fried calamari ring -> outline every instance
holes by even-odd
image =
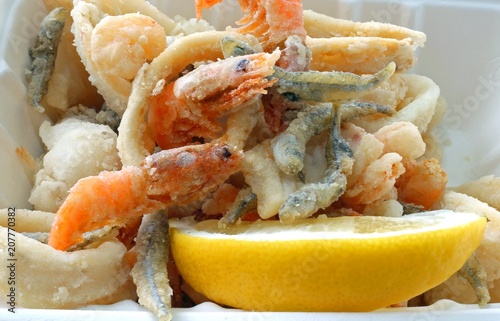
[[[54,218],[54,213],[24,209],[9,209],[5,208],[0,210],[0,226],[4,227],[8,227],[8,219],[15,214],[15,228],[17,232],[26,232],[30,233],[41,232],[49,232],[51,228]]]
[[[448,209],[459,212],[471,212],[481,216],[485,217],[496,226],[500,228],[500,212],[486,203],[479,200],[471,196],[451,190],[445,190],[440,200],[432,207],[435,209]]]
[[[371,115],[351,121],[355,124],[363,128],[368,132],[372,133],[386,125],[400,121],[406,121],[412,123],[419,128],[420,133],[426,132],[434,114],[437,103],[440,96],[440,88],[430,79],[423,76],[412,74],[400,74],[399,76],[404,80],[408,88],[402,107],[398,107],[398,112],[392,116],[376,115]]]
[[[308,37],[319,38],[342,37],[373,37],[392,38],[398,40],[409,38],[414,46],[423,46],[426,40],[425,33],[399,26],[387,23],[375,22],[356,22],[349,20],[340,19],[332,17],[309,10],[304,10],[304,24]]]
[[[128,280],[130,268],[122,262],[126,249],[122,243],[116,240],[104,242],[96,248],[70,252],[57,251],[51,247],[17,233],[15,233],[16,245],[16,302],[21,306],[29,308],[73,308],[86,305],[92,302],[109,296],[116,293]],[[2,295],[8,293],[10,287],[7,282],[1,282],[0,289]],[[9,269],[0,269],[0,276],[1,280],[8,280]],[[5,263],[10,254],[6,249],[0,252],[0,259]],[[1,237],[0,242],[0,248],[7,249],[7,237]],[[0,234],[7,236],[9,232],[6,228],[0,227]],[[134,298],[130,294],[127,298]]]
[[[492,175],[488,175],[480,178],[477,180],[469,182],[453,188],[454,191],[466,194],[482,201],[500,211],[500,177],[496,177]]]
[[[391,38],[373,37],[343,37],[321,38],[313,38],[307,37],[306,44],[312,52],[312,58],[310,68],[311,70],[326,71],[334,70],[339,71],[350,72],[358,74],[370,74],[379,71],[392,61],[396,62],[396,71],[401,72],[411,69],[415,63],[416,59],[415,54],[415,49],[410,38],[400,40]]]

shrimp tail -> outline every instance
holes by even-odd
[[[118,226],[124,226],[130,218],[142,215],[163,208],[163,203],[148,199],[146,192],[147,180],[147,174],[145,170],[137,167],[126,167],[119,171],[111,172],[103,172],[97,176],[92,176],[81,179],[72,187],[68,196],[57,212],[49,236],[48,244],[57,250],[66,250],[72,246],[83,241],[83,233],[109,225]]]

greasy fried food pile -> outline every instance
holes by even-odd
[[[500,300],[499,246],[500,230],[499,177],[487,177],[455,188],[447,187],[448,178],[440,163],[439,147],[431,132],[447,108],[438,86],[430,78],[406,72],[416,63],[415,50],[423,45],[427,37],[420,32],[389,24],[345,21],[303,9],[300,1],[239,0],[244,15],[235,26],[220,32],[202,19],[202,9],[221,1],[196,1],[197,19],[171,18],[144,0],[45,0],[49,14],[42,24],[37,46],[30,51],[33,60],[28,101],[40,112],[48,112],[53,120],[40,126],[40,136],[47,150],[40,158],[30,200],[35,209],[19,211],[27,226],[18,231],[19,269],[18,304],[29,308],[72,308],[95,303],[111,303],[126,299],[137,299],[161,318],[168,319],[172,285],[175,305],[182,292],[174,268],[164,265],[168,254],[167,217],[195,216],[197,220],[215,217],[224,228],[243,220],[280,220],[284,224],[319,216],[402,216],[437,208],[473,212],[488,219],[483,243],[464,269],[482,278],[467,282],[457,275],[422,296],[426,305],[444,297],[466,302]],[[4,226],[8,211],[0,211],[0,225]],[[43,279],[36,272],[44,270]]]

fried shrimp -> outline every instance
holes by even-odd
[[[139,167],[128,166],[119,171],[111,172],[103,172],[98,176],[91,176],[81,179],[74,185],[65,201],[58,210],[50,233],[49,245],[57,249],[64,250],[80,242],[83,238],[83,233],[109,225],[118,226],[124,226],[132,218],[172,205],[186,205],[196,200],[203,198],[205,194],[213,190],[239,169],[240,162],[242,155],[234,150],[229,146],[221,144],[205,144],[162,151],[146,158]]]
[[[118,15],[107,15],[96,5],[82,1],[77,1],[71,13],[74,20],[72,31],[75,36],[75,44],[78,52],[90,76],[90,80],[104,98],[108,106],[121,116],[126,108],[132,87],[131,79],[134,79],[141,66],[159,55],[166,48],[166,34],[164,29],[157,21],[150,17],[139,13],[130,13]]]
[[[402,161],[402,157],[396,153],[387,153],[369,164],[350,189],[349,188],[342,197],[343,200],[349,204],[369,204],[385,196],[393,188],[396,181],[405,171],[405,168],[401,162]]]
[[[234,29],[241,34],[251,34],[258,38],[265,51],[271,51],[284,42],[287,37],[295,35],[305,39],[306,33],[304,26],[302,14],[302,1],[298,0],[279,0],[275,1],[267,0],[238,0],[242,10],[246,15],[236,23],[242,27]],[[223,0],[196,0],[196,8],[197,18],[201,20],[203,8],[209,8]]]
[[[447,174],[436,159],[431,158],[426,160],[405,162],[405,173],[401,175],[396,185],[398,189],[398,199],[404,202],[423,206],[425,209],[429,209],[441,196],[446,186],[448,179]]]
[[[150,101],[164,89],[165,84],[175,81],[184,70],[191,65],[201,61],[212,61],[222,58],[221,40],[228,36],[247,42],[252,46],[258,42],[255,38],[233,32],[223,31],[206,31],[192,34],[179,38],[171,44],[155,59],[151,63],[140,70],[138,75],[134,80],[129,103],[120,123],[117,145],[122,163],[126,165],[139,165],[143,159],[152,153],[155,143],[148,127],[147,115],[150,108]]]
[[[273,73],[273,67],[280,54],[276,50],[273,54],[261,53],[233,57],[200,66],[177,80],[169,84],[157,95],[152,98],[148,118],[149,127],[158,145],[164,149],[181,146],[192,143],[193,138],[213,139],[220,135],[222,128],[218,121],[220,117],[237,110],[237,108],[266,92],[265,88],[270,86],[277,80],[269,80],[265,78]]]
[[[154,20],[147,16],[136,13],[132,13],[118,16],[106,16],[98,23],[92,31],[91,40],[90,56],[99,71],[107,75],[119,77],[128,80],[132,80],[136,75],[141,66],[146,62],[152,60],[162,52],[166,46],[166,37],[164,29]]]

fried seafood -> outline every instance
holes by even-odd
[[[60,111],[65,111],[69,108],[79,104],[87,106],[102,106],[103,100],[89,80],[89,75],[81,61],[74,44],[75,39],[71,29],[73,24],[73,20],[70,13],[73,8],[73,0],[44,0],[47,10],[51,11],[57,8],[64,8],[66,12],[65,22],[57,52],[57,56],[55,62],[54,70],[48,84],[47,92],[41,104],[47,108],[47,113],[55,118]]]
[[[436,159],[432,158],[420,161],[413,161],[405,162],[405,173],[401,175],[397,183],[398,193],[398,199],[406,203],[420,205],[427,210],[440,198],[446,186],[448,179],[447,174]]]
[[[352,186],[346,191],[342,197],[343,200],[349,204],[368,204],[380,199],[390,192],[399,177],[405,172],[405,168],[402,163],[402,157],[396,153],[387,153],[370,163]]]
[[[274,161],[270,152],[270,141],[266,140],[246,152],[242,164],[242,172],[245,178],[245,182],[251,187],[252,192],[256,194],[257,198],[257,210],[259,215],[262,219],[266,219],[272,217],[276,214],[290,192],[285,189],[285,180],[294,186],[299,183],[283,174],[279,169],[277,165]]]
[[[70,188],[81,178],[97,174],[103,170],[112,171],[120,168],[121,164],[116,147],[117,135],[110,127],[90,122],[80,114],[80,119],[75,117],[68,117],[53,126],[48,122],[44,122],[40,127],[40,136],[48,151],[43,157],[41,169],[36,173],[35,182],[30,195],[29,201],[33,204],[35,209],[52,212],[56,212],[65,199]],[[64,162],[67,166],[59,166]],[[89,153],[93,157],[88,157]]]
[[[486,282],[486,273],[483,267],[478,260],[474,253],[467,261],[461,269],[457,272],[460,276],[465,278],[469,284],[473,287],[477,297],[480,307],[485,305],[491,300],[488,289]]]
[[[403,122],[396,122],[383,127],[373,134],[376,138],[385,145],[384,146],[383,153],[396,152],[404,158],[408,160],[415,160],[425,153],[426,146],[418,129],[414,124],[402,121]]]
[[[427,37],[424,33],[387,23],[373,22],[355,22],[331,17],[309,10],[304,10],[303,14],[304,24],[307,34],[306,44],[310,47],[313,57],[311,68],[317,70],[333,70],[351,72],[361,74],[374,73],[393,60],[396,64],[396,69],[401,72],[411,69],[416,62],[415,51],[417,47],[423,47]]]
[[[17,220],[16,221],[16,231],[20,233],[25,232],[30,233],[45,232],[49,232],[51,228],[54,218],[54,213],[41,211],[15,208]],[[8,227],[8,218],[9,210],[4,208],[5,209],[0,209],[0,226]]]
[[[268,94],[262,97],[262,102],[264,109],[264,117],[266,122],[274,133],[278,133],[284,130],[292,120],[296,117],[296,113],[307,106],[306,102],[295,99],[294,95],[280,94],[278,86],[274,86],[269,89]],[[281,53],[280,59],[277,62],[276,66],[287,72],[303,72],[308,71],[311,58],[311,53],[309,49],[304,43],[303,39],[297,36],[290,36],[285,41],[285,46]]]
[[[351,123],[344,123],[342,129],[342,135],[349,145],[353,155],[354,162],[351,174],[347,176],[347,188],[351,189],[369,165],[379,158],[383,153],[384,144],[374,137],[374,135],[366,132],[363,128],[357,126]]]
[[[397,72],[403,72],[412,68],[416,59],[415,54],[415,46],[410,38],[398,39],[375,37],[342,37],[320,38],[312,38],[308,37],[305,42],[312,52],[311,69],[321,71],[328,71],[332,70],[348,72],[359,74],[367,74],[374,73],[383,68],[390,62],[395,62]]]
[[[29,53],[32,60],[29,76],[28,99],[31,105],[42,114],[46,110],[41,104],[42,100],[48,92],[49,82],[55,68],[57,52],[65,24],[66,18],[66,12],[64,8],[56,8],[49,13],[43,20],[34,46],[30,48]]]
[[[234,56],[241,56],[253,54],[257,52],[257,50],[244,41],[230,37],[225,37],[221,39],[221,48],[225,59]]]
[[[68,196],[57,212],[51,231],[49,239],[49,245],[60,250],[64,250],[82,241],[82,234],[108,225],[117,226],[124,226],[132,218],[140,216],[171,205],[186,205],[201,198],[221,184],[232,174],[238,170],[242,155],[229,146],[221,144],[203,144],[162,151],[147,157],[139,167],[129,166],[123,167],[120,171],[102,172],[97,176],[91,176],[81,179],[72,187]]]
[[[230,207],[225,213],[223,217],[219,221],[219,227],[226,227],[230,225],[235,223],[245,215],[252,212],[256,212],[257,208],[257,196],[252,192],[251,188],[247,187],[240,190],[237,196]]]
[[[374,22],[361,23],[332,18],[303,8],[300,0],[238,0],[244,16],[225,31],[217,31],[201,18],[202,12],[223,0],[196,0],[197,22],[180,17],[170,18],[144,0],[44,0],[48,9],[58,8],[46,20],[57,14],[56,23],[66,19],[66,27],[51,28],[63,34],[59,50],[42,50],[37,59],[47,54],[52,65],[40,72],[35,68],[31,101],[37,109],[52,106],[67,112],[56,115],[55,124],[43,123],[39,133],[46,148],[30,199],[35,208],[53,212],[18,210],[17,240],[21,257],[19,304],[29,307],[70,308],[93,303],[104,304],[131,298],[152,311],[161,320],[171,320],[171,306],[179,302],[181,294],[180,278],[169,260],[168,217],[190,216],[197,221],[220,217],[218,226],[230,229],[245,220],[280,220],[279,224],[326,216],[401,216],[433,209],[473,212],[489,219],[482,245],[457,274],[422,297],[427,304],[444,297],[484,304],[490,299],[499,300],[500,276],[498,251],[500,218],[496,177],[489,177],[447,190],[447,177],[437,158],[439,147],[431,132],[443,115],[446,106],[437,85],[426,77],[404,73],[415,65],[415,52],[426,40],[423,33],[393,25]],[[8,212],[0,209],[0,225],[7,226]],[[48,279],[35,280],[40,268],[48,271]],[[6,243],[0,240],[0,256],[6,256]],[[192,296],[194,289],[182,291]],[[44,22],[41,33],[49,26]]]
[[[317,135],[329,128],[332,123],[332,103],[322,103],[324,104],[310,105],[303,110],[298,112],[297,116],[282,133],[275,136],[272,141],[272,146],[274,159],[281,171],[287,174],[298,174],[303,168],[303,162],[305,155],[307,142],[315,135]],[[342,103],[340,115],[343,122],[371,114],[375,113],[392,114],[393,110],[385,106],[381,106],[370,103],[365,103],[356,101]]]
[[[130,268],[122,262],[126,249],[122,243],[116,240],[107,241],[94,248],[70,252],[58,251],[51,247],[17,233],[16,234],[16,303],[26,308],[62,308],[69,309],[84,306],[100,299],[102,304],[107,304],[115,302],[116,298],[127,299],[135,299],[134,293],[123,287],[129,279]],[[8,279],[9,269],[1,269],[0,276],[4,281]],[[0,240],[0,248],[7,249],[7,238],[3,236]],[[8,251],[0,251],[0,259],[6,263],[8,256]],[[3,282],[0,286],[1,293],[7,293],[7,282]],[[0,231],[5,236],[8,232],[6,228],[0,227]],[[39,272],[43,270],[43,278]],[[119,296],[118,291],[125,295]]]
[[[315,135],[317,135],[329,128],[332,122],[332,106],[330,102],[323,104],[312,106],[298,113],[297,118],[291,122],[287,129],[273,138],[271,143],[274,159],[277,165],[281,171],[287,174],[298,174],[303,168],[303,163],[305,155],[307,142]]]
[[[319,72],[315,71],[303,72],[288,72],[277,67],[273,76],[278,78],[277,86],[279,93],[290,96],[293,96],[293,100],[301,100],[319,102],[344,101],[357,98],[370,89],[374,88],[381,83],[388,79],[395,72],[395,64],[391,62],[381,70],[372,75],[367,75],[359,76],[351,73],[339,72]]]
[[[405,121],[412,123],[419,129],[420,133],[426,132],[434,114],[436,106],[440,96],[440,88],[430,79],[423,76],[412,74],[398,74],[397,76],[404,81],[407,88],[405,94],[405,98],[397,108],[398,112],[391,116],[375,115],[371,115],[351,121],[357,125],[372,133],[386,125],[396,122]]]
[[[488,204],[498,210],[500,210],[500,178],[492,175],[482,177],[477,180],[470,182],[462,184],[453,188],[453,190],[457,192],[466,194],[484,202]]]
[[[132,85],[130,80],[134,79],[141,66],[159,55],[166,48],[166,34],[164,29],[157,21],[150,17],[139,13],[122,14],[117,16],[107,15],[95,5],[84,1],[77,1],[71,13],[74,20],[73,30],[77,50],[91,78],[90,79],[111,109],[122,115],[126,108]]]
[[[425,33],[387,23],[377,22],[373,21],[369,22],[356,22],[349,20],[340,19],[332,17],[309,10],[303,10],[304,24],[308,36],[314,38],[347,37],[376,37],[398,39],[396,40],[410,39],[415,46],[423,46],[426,40]]]
[[[251,34],[258,38],[265,51],[272,51],[286,40],[289,36],[296,35],[304,39],[306,35],[303,22],[302,12],[303,12],[301,0],[294,0],[290,1],[282,0],[273,1],[269,0],[238,0],[242,10],[246,15],[237,22],[240,27],[234,30],[243,34]],[[209,8],[223,0],[196,0],[196,8],[197,18],[201,19],[203,8]]]
[[[185,36],[178,39],[166,48],[162,54],[152,61],[150,65],[142,68],[136,77],[128,106],[120,124],[117,146],[123,164],[137,166],[146,157],[152,153],[155,143],[149,132],[146,120],[151,99],[162,91],[165,85],[176,79],[181,72],[194,63],[202,61],[213,61],[223,57],[221,41],[224,37],[230,37],[247,42],[252,46],[257,44],[255,38],[228,31],[206,31]]]
[[[166,211],[159,211],[155,213],[148,214],[143,217],[141,225],[138,232],[136,244],[134,250],[137,254],[137,262],[131,271],[131,275],[136,285],[140,304],[152,311],[160,321],[167,321],[172,319],[171,310],[171,297],[173,292],[169,284],[168,274],[166,265],[168,258],[169,247],[168,240],[168,217]]]
[[[84,232],[82,242],[72,247],[67,249],[67,251],[72,251],[84,249],[88,247],[94,247],[104,242],[104,241],[112,239],[116,237],[118,233],[116,230],[109,226],[85,233]],[[29,238],[45,244],[49,244],[48,243],[50,232],[22,232],[22,236],[23,235]]]
[[[453,210],[459,212],[472,212],[483,217],[486,217],[490,223],[495,226],[500,226],[500,212],[488,204],[479,200],[479,199],[473,197],[462,193],[456,192],[450,189],[446,189],[442,194],[438,202],[433,205],[434,209],[440,208]]]
[[[335,103],[332,109],[332,119],[325,148],[325,156],[327,168],[321,178],[316,182],[305,183],[293,192],[289,194],[279,209],[278,214],[281,221],[290,223],[299,218],[305,218],[309,217],[319,210],[327,207],[340,198],[341,195],[345,192],[347,183],[346,176],[351,173],[353,163],[352,152],[346,141],[342,136],[340,131],[341,113],[341,108],[339,103]]]
[[[280,54],[276,50],[273,54],[261,53],[233,57],[203,65],[165,86],[161,93],[151,98],[148,120],[149,126],[155,140],[161,148],[165,149],[177,147],[192,143],[194,138],[213,139],[221,135],[222,128],[218,121],[218,119],[262,94],[266,93],[265,89],[273,84],[276,80],[269,80],[265,77],[272,75],[274,64]]]
[[[224,136],[226,137],[227,141],[230,145],[234,146],[239,149],[244,149],[246,144],[247,146],[248,140],[251,136],[253,130],[256,126],[258,122],[259,117],[261,108],[260,102],[256,101],[232,113],[227,116],[226,129]]]
[[[150,17],[136,13],[131,13],[118,16],[106,16],[100,20],[92,31],[90,49],[91,58],[97,69],[107,76],[114,76],[128,80],[132,80],[136,75],[141,66],[146,62],[152,60],[164,50],[166,46],[166,36],[163,28]]]

